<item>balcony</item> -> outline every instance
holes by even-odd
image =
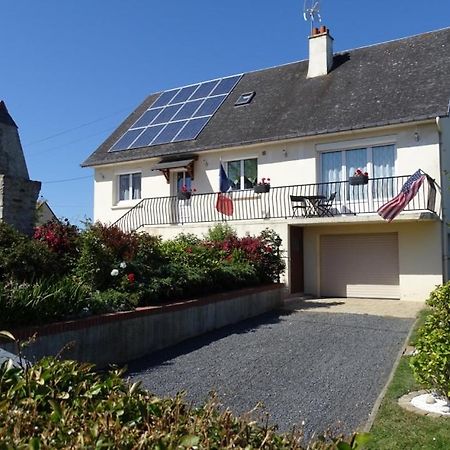
[[[273,187],[266,193],[256,193],[252,190],[233,191],[224,195],[231,199],[233,207],[232,215],[223,214],[216,209],[218,193],[193,194],[189,199],[181,200],[176,196],[145,198],[114,223],[125,231],[137,230],[142,227],[202,223],[213,223],[225,221],[266,220],[274,219],[311,220],[319,221],[332,217],[353,216],[373,214],[384,204],[400,193],[409,176],[391,177],[369,179],[367,184],[359,185],[350,185],[348,181]],[[420,211],[436,213],[436,188],[431,180],[425,180],[416,195],[403,211]],[[310,202],[301,210],[294,208],[295,204],[291,200],[291,196],[304,197]],[[331,197],[335,197],[328,204],[326,209],[314,204],[314,200],[324,203]]]

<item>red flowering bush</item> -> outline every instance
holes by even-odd
[[[122,231],[118,226],[114,225],[108,226],[98,222],[89,227],[93,234],[97,236],[100,240],[113,254],[119,261],[131,261],[135,256],[138,250],[139,242],[137,234],[133,232],[129,233]]]
[[[285,265],[278,252],[277,242],[281,240],[276,232],[272,230],[266,229],[258,236],[247,236],[240,238],[228,227],[220,225],[217,230],[213,229],[209,232],[207,237],[214,236],[215,240],[208,240],[203,244],[218,251],[224,261],[231,263],[250,263],[255,270],[261,282],[272,282],[277,281],[278,277],[285,269]]]
[[[77,253],[77,249],[79,233],[78,229],[75,225],[71,225],[67,219],[63,219],[65,220],[62,222],[56,220],[50,221],[43,225],[36,227],[34,233],[33,239],[46,243],[50,250],[60,255],[74,254]]]
[[[368,177],[368,172],[363,172],[363,170],[359,168],[355,171],[354,176],[357,177]]]

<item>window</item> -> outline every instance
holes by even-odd
[[[176,190],[177,194],[185,189],[186,190],[190,192],[192,189],[192,181],[191,177],[188,173],[183,171],[184,172],[177,172],[176,175]]]
[[[235,106],[240,106],[248,104],[251,102],[255,95],[255,92],[247,92],[249,93],[245,93],[241,94],[237,101],[236,100]]]
[[[395,145],[384,145],[380,146],[367,147],[341,151],[325,152],[321,154],[321,181],[325,183],[337,183],[343,181],[347,181],[349,177],[354,175],[355,171],[359,168],[364,172],[368,172],[371,179],[394,177],[395,173]],[[382,180],[379,182],[374,181],[371,185],[373,198],[387,197],[392,196],[394,180]],[[353,187],[348,192],[347,197],[360,196],[362,191],[366,191],[368,188],[367,184],[361,186]],[[329,190],[335,189],[330,185]]]
[[[125,174],[119,175],[119,182],[118,197],[119,201],[136,200],[141,198],[141,173],[136,173]]]
[[[231,189],[234,190],[251,189],[256,185],[257,181],[257,158],[253,159],[246,159],[242,160],[230,161],[227,164],[227,174],[231,184]]]

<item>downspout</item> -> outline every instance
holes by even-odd
[[[448,260],[449,256],[448,251],[448,233],[447,212],[445,207],[444,194],[441,190],[441,209],[442,213],[441,228],[442,252],[442,258],[443,280],[445,284],[448,280]],[[449,175],[445,175],[442,164],[442,151],[444,151],[443,146],[442,134],[442,130],[440,122],[440,118],[438,115],[436,118],[436,126],[438,131],[439,141],[439,159],[440,185],[443,189],[446,184],[444,181],[443,177]]]

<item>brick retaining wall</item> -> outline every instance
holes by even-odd
[[[276,308],[283,302],[284,285],[275,285],[266,286],[219,294],[204,298],[156,306],[142,307],[135,310],[101,315],[72,321],[60,322],[39,327],[29,327],[11,331],[17,339],[24,340],[36,333],[38,339],[24,351],[25,357],[32,360],[48,355],[57,355],[66,344],[74,343],[62,353],[64,358],[95,363],[99,367],[123,363],[204,333],[256,316]],[[4,349],[14,352],[14,344],[1,344]]]

